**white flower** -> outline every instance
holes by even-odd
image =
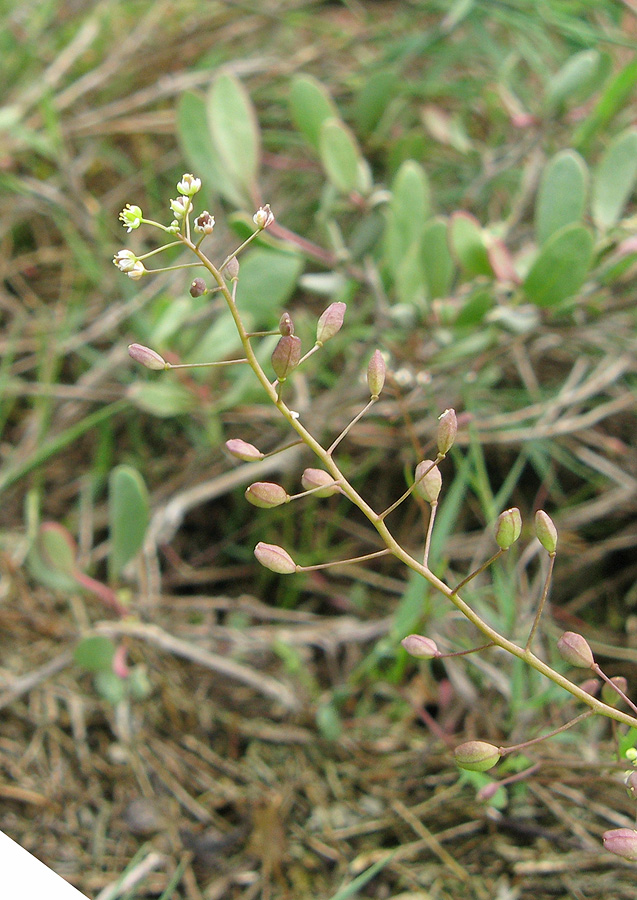
[[[273,223],[275,218],[268,203],[258,209],[256,213],[254,214],[253,219],[254,224],[261,230],[265,229]]]
[[[200,232],[207,235],[212,233],[215,223],[214,217],[205,209],[200,215],[195,218],[194,223],[195,231]]]
[[[170,206],[171,210],[176,217],[183,219],[191,209],[191,202],[189,197],[182,196],[170,200]]]
[[[191,174],[185,173],[177,185],[177,189],[180,194],[191,197],[199,191],[201,187],[201,180]]]
[[[147,271],[142,261],[138,259],[134,264],[132,268],[125,273],[133,280],[139,280]]]
[[[121,272],[127,273],[133,269],[137,261],[136,255],[130,250],[122,249],[113,257],[113,262]]]
[[[126,208],[119,213],[119,218],[127,229],[128,233],[137,228],[142,224],[142,211],[140,207],[135,205],[126,204]]]

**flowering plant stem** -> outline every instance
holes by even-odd
[[[338,484],[342,493],[361,511],[376,530],[388,551],[410,569],[418,573],[434,588],[450,600],[459,611],[493,644],[521,660],[578,699],[594,712],[631,727],[637,728],[637,718],[604,703],[555,670],[532,652],[529,645],[522,647],[502,635],[485,621],[457,592],[436,576],[430,568],[410,555],[393,536],[384,521],[389,512],[411,493],[411,489],[385,512],[378,515],[348,481],[332,457],[331,448],[327,450],[322,446],[287,405],[261,366],[252,348],[249,335],[245,328],[233,296],[221,272],[202,251],[199,245],[192,242],[187,236],[181,235],[180,239],[198,258],[215,280],[232,316],[248,362],[269,399],[289,425],[316,456]],[[435,461],[435,465],[445,457],[439,453]]]

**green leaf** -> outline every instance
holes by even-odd
[[[319,82],[310,76],[303,75],[295,78],[292,82],[289,101],[291,118],[297,128],[318,153],[320,145],[320,134],[323,123],[330,118],[339,119],[339,113],[327,89]]]
[[[121,465],[113,469],[109,477],[109,519],[111,547],[109,557],[109,575],[112,580],[117,579],[125,566],[139,551],[143,544],[149,520],[149,501],[147,489],[141,474],[130,465]]]
[[[115,652],[115,645],[111,640],[103,636],[94,636],[82,639],[76,646],[73,655],[75,663],[83,669],[94,672],[107,671],[111,669],[113,659]]]
[[[483,231],[477,219],[469,213],[459,211],[452,214],[449,220],[449,240],[452,252],[460,266],[468,277],[475,277],[479,275],[492,276],[493,272],[489,261]]]
[[[165,418],[188,413],[193,411],[196,405],[196,401],[192,393],[185,387],[175,382],[166,379],[159,381],[138,382],[131,385],[127,392],[128,399],[136,406],[143,411],[161,418]]]
[[[472,295],[466,302],[458,314],[454,323],[454,327],[460,328],[465,327],[474,327],[482,322],[486,314],[493,305],[493,298],[490,291],[483,290],[479,290]]]
[[[255,327],[272,325],[272,317],[289,299],[295,288],[304,265],[302,257],[295,253],[259,248],[241,256],[240,271],[237,293],[237,303],[241,310],[248,312]]]
[[[38,536],[38,549],[40,557],[43,563],[63,575],[72,576],[76,569],[76,555],[77,549],[74,541],[67,529],[55,522],[47,522],[40,526]]]
[[[184,156],[193,173],[202,179],[204,192],[209,191],[220,195],[234,206],[240,208],[245,205],[244,191],[227,176],[224,164],[214,146],[208,125],[206,101],[198,95],[186,92],[181,96],[177,109],[177,124],[178,134]]]
[[[535,227],[538,243],[543,244],[557,231],[567,225],[581,221],[586,204],[588,181],[588,171],[585,163],[579,154],[572,150],[563,150],[555,155],[548,163],[543,171],[538,192],[535,211]]]
[[[421,305],[425,300],[425,285],[422,267],[421,246],[419,241],[414,241],[402,258],[395,271],[395,289],[398,302],[410,305]]]
[[[523,284],[523,290],[530,301],[541,307],[551,307],[576,294],[584,282],[590,268],[593,256],[594,240],[589,230],[577,223],[566,226],[551,236],[543,246],[533,264]]]
[[[450,251],[448,237],[448,223],[446,219],[439,217],[427,222],[423,231],[421,256],[425,282],[429,299],[441,298],[447,296],[451,288],[454,272],[454,262]]]
[[[354,109],[354,122],[358,133],[364,136],[371,134],[380,121],[390,101],[397,91],[398,83],[398,75],[384,68],[372,74],[367,80],[356,97]]]
[[[595,135],[607,126],[617,113],[625,107],[632,97],[637,80],[637,57],[624,67],[612,80],[602,95],[592,114],[587,117],[578,130],[575,137],[574,144],[580,149],[586,149]]]
[[[208,121],[215,148],[223,164],[223,170],[237,188],[241,188],[246,199],[251,200],[256,193],[258,174],[260,163],[260,132],[255,112],[249,97],[240,81],[232,75],[224,73],[216,77],[212,85],[207,98]]]
[[[619,221],[625,206],[633,191],[637,182],[637,130],[631,129],[617,136],[607,148],[594,173],[592,197],[592,214],[596,225],[602,230],[612,227]]]
[[[584,50],[572,56],[549,82],[545,103],[547,110],[552,112],[561,109],[566,105],[581,104],[599,85],[598,73],[602,70],[601,62],[602,58],[600,53],[596,50]]]
[[[397,273],[405,256],[415,244],[420,245],[426,221],[430,216],[430,189],[425,170],[414,160],[407,160],[400,165],[392,184],[391,197],[388,212],[386,234],[386,251],[392,272]]]
[[[368,193],[371,183],[371,179],[367,163],[362,156],[353,135],[345,125],[337,119],[332,118],[324,121],[321,127],[319,146],[322,165],[330,181],[338,191],[344,194],[349,194],[355,191]]]
[[[127,693],[127,683],[113,671],[102,669],[95,674],[94,679],[94,685],[97,692],[103,699],[115,706],[123,700]]]

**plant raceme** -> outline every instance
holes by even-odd
[[[198,178],[186,173],[177,185],[178,197],[169,202],[173,218],[168,226],[144,218],[140,207],[128,204],[119,217],[129,233],[143,225],[155,227],[174,239],[140,257],[127,248],[116,252],[113,262],[129,278],[137,280],[155,272],[194,267],[203,269],[228,306],[245,355],[239,359],[210,363],[170,364],[154,349],[133,342],[128,351],[134,360],[151,370],[242,364],[250,366],[265,395],[298,438],[314,453],[321,467],[305,469],[301,480],[304,491],[291,496],[277,483],[257,482],[246,488],[246,500],[258,507],[271,508],[314,494],[321,498],[339,492],[361,511],[379,535],[386,548],[357,558],[308,566],[299,566],[285,548],[260,541],[253,552],[261,565],[283,576],[391,555],[416,572],[455,606],[487,638],[487,643],[468,651],[442,654],[432,639],[422,635],[408,635],[402,642],[405,651],[417,659],[441,659],[498,647],[521,660],[569,693],[586,707],[586,711],[548,734],[514,746],[500,747],[477,739],[460,745],[455,752],[456,762],[461,768],[481,772],[491,769],[502,757],[551,737],[594,715],[601,715],[629,728],[637,729],[637,707],[625,694],[625,678],[608,678],[596,662],[590,647],[582,635],[567,631],[557,642],[558,652],[569,666],[589,670],[605,684],[601,699],[595,696],[600,682],[577,684],[534,654],[532,646],[548,594],[558,543],[556,526],[542,509],[535,514],[535,535],[549,557],[548,571],[526,643],[518,644],[497,631],[460,595],[463,588],[510,549],[520,536],[523,524],[518,508],[502,511],[495,525],[496,553],[454,587],[439,578],[429,566],[429,552],[443,478],[439,467],[454,444],[458,427],[455,411],[447,408],[438,419],[436,458],[421,460],[415,467],[413,483],[392,505],[380,512],[373,509],[346,478],[335,459],[335,451],[351,429],[377,402],[385,383],[385,361],[379,349],[374,352],[367,367],[368,402],[326,449],[284,400],[284,389],[297,370],[343,327],[346,306],[343,302],[333,302],[318,319],[315,343],[305,354],[289,313],[282,314],[276,331],[254,333],[248,332],[236,299],[240,270],[238,258],[249,244],[275,221],[269,204],[258,209],[253,218],[255,231],[218,266],[202,250],[203,241],[214,232],[215,219],[207,210],[195,215],[194,198],[202,186]],[[430,511],[421,560],[414,557],[394,537],[386,523],[386,518],[413,494],[427,502]],[[604,846],[613,853],[637,861],[637,829],[619,828],[604,833]],[[190,249],[196,262],[148,270],[146,261],[175,244]],[[267,335],[280,335],[270,360],[274,376],[273,380],[262,367],[253,348],[253,339]],[[227,451],[239,461],[255,461],[269,455],[238,437],[226,442]],[[209,291],[205,279],[196,277],[189,288],[195,298]],[[631,712],[616,708],[622,702]]]

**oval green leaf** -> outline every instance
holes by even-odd
[[[572,56],[549,82],[545,103],[548,110],[553,111],[559,110],[565,106],[583,102],[599,85],[598,73],[602,70],[602,55],[596,50],[584,50]]]
[[[320,146],[320,134],[323,123],[328,119],[339,119],[339,113],[327,89],[321,83],[311,76],[302,75],[297,77],[292,81],[289,100],[291,118],[297,128],[318,153]]]
[[[449,247],[448,236],[448,223],[444,218],[438,217],[426,223],[422,236],[422,248],[421,255],[425,282],[429,299],[441,298],[448,295],[452,284],[455,266]]]
[[[538,243],[543,244],[557,231],[567,225],[581,221],[586,205],[588,181],[588,170],[584,161],[579,154],[572,150],[563,150],[555,155],[547,164],[542,174],[536,202],[535,215],[535,227]]]
[[[366,191],[370,185],[365,183],[364,171],[366,163],[361,154],[353,135],[345,125],[337,119],[331,118],[323,122],[320,132],[319,146],[321,162],[329,180],[340,193],[349,194],[355,191]]]
[[[449,241],[452,253],[467,276],[474,277],[481,275],[492,276],[493,274],[489,260],[483,231],[477,219],[472,215],[462,211],[452,213],[449,222]]]
[[[430,187],[425,171],[418,163],[412,160],[407,160],[400,165],[392,184],[391,197],[388,212],[386,234],[386,251],[390,267],[395,274],[400,267],[404,257],[414,244],[420,244],[426,221],[431,215]]]
[[[208,119],[215,149],[223,165],[223,171],[238,186],[242,188],[247,199],[251,200],[255,193],[260,163],[260,134],[257,118],[248,94],[239,80],[231,74],[225,73],[218,76],[213,83],[208,95]]]
[[[111,669],[113,659],[115,652],[115,646],[111,640],[103,636],[95,636],[82,639],[76,646],[73,655],[75,663],[87,671],[97,672]]]
[[[110,532],[109,575],[112,580],[117,579],[125,566],[139,551],[143,544],[149,520],[149,501],[147,488],[140,473],[130,465],[119,465],[109,475],[109,520]]]
[[[594,172],[592,196],[592,214],[596,225],[603,231],[617,224],[637,182],[637,130],[632,129],[617,136],[608,147]]]
[[[593,256],[594,240],[591,232],[582,225],[572,224],[553,234],[543,246],[533,264],[522,286],[525,294],[530,301],[540,307],[552,307],[575,295],[584,282],[589,271]]]

